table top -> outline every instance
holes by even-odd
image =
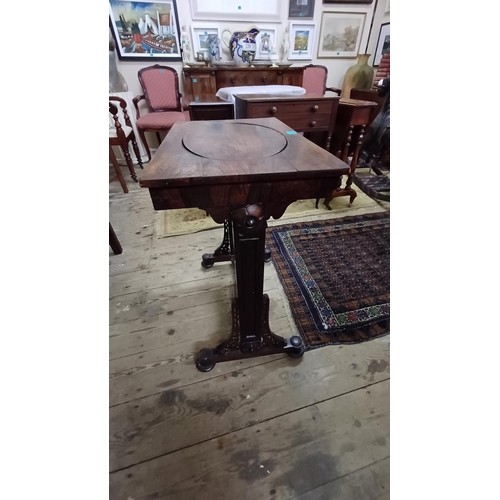
[[[333,155],[300,135],[276,118],[176,122],[158,149],[154,157],[146,166],[140,177],[140,186],[150,188],[158,187],[165,188],[186,186],[226,184],[335,177],[349,173],[349,166]]]

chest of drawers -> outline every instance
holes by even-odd
[[[297,132],[327,131],[325,144],[324,148],[329,149],[339,104],[339,96],[325,97],[319,94],[306,94],[299,96],[285,96],[281,97],[258,94],[235,95],[236,118],[258,118],[275,117]]]

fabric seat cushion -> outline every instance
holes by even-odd
[[[172,111],[170,112],[153,112],[140,117],[136,122],[138,128],[142,129],[157,130],[166,129],[170,128],[178,121],[189,121],[189,112],[180,112]]]

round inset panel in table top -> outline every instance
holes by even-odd
[[[255,124],[235,123],[229,128],[226,121],[223,132],[214,120],[209,127],[203,127],[198,134],[191,129],[190,133],[182,139],[184,147],[192,153],[202,157],[217,160],[234,160],[251,158],[255,160],[259,160],[273,156],[284,150],[287,145],[287,139],[283,134],[271,128]]]

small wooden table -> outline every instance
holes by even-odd
[[[201,350],[196,357],[196,366],[201,371],[209,371],[219,362],[285,352],[293,357],[300,357],[304,351],[302,339],[296,335],[286,339],[272,333],[269,324],[269,296],[263,293],[265,248],[265,233],[269,217],[280,218],[289,204],[299,199],[308,199],[327,196],[340,186],[341,176],[349,172],[349,166],[323,149],[309,141],[275,118],[258,119],[182,122],[175,124],[140,177],[140,185],[149,189],[154,208],[160,210],[196,207],[203,209],[218,223],[226,223],[225,238],[230,260],[234,260],[236,271],[237,297],[232,302],[232,331],[230,337],[215,348]]]
[[[348,161],[349,152],[352,151],[352,158],[350,164],[350,168],[345,187],[333,191],[330,196],[325,198],[324,204],[330,211],[331,208],[329,204],[332,199],[342,196],[350,196],[349,206],[351,206],[357,195],[356,191],[351,188],[353,180],[353,175],[356,169],[360,150],[366,128],[372,117],[373,109],[377,106],[376,102],[342,98],[340,101],[337,117],[330,147],[330,152],[338,157],[344,162]],[[316,207],[318,207],[319,197],[316,201]]]

